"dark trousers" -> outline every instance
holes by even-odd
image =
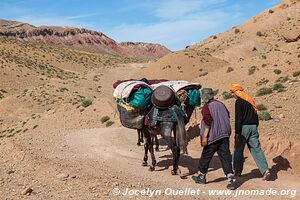
[[[223,138],[215,142],[204,147],[199,161],[199,169],[202,174],[206,174],[207,173],[210,162],[216,151],[218,154],[218,156],[221,162],[223,170],[226,176],[231,173],[233,173],[232,166],[232,159],[229,147],[229,138]]]

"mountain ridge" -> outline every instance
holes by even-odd
[[[34,26],[30,24],[16,21],[4,20],[0,20],[0,36],[38,43],[43,44],[47,44],[71,48],[96,53],[106,53],[129,57],[136,58],[152,59],[156,59],[161,57],[167,54],[171,51],[162,45],[158,44],[149,43],[141,42],[122,42],[118,43],[113,39],[101,32],[87,29],[83,28],[77,28],[66,26]]]

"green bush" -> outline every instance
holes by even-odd
[[[261,88],[257,91],[256,96],[261,96],[265,95],[270,94],[273,92],[272,88],[264,87],[262,88]]]
[[[220,89],[217,89],[213,91],[215,97],[218,93],[220,91],[218,90]]]
[[[222,94],[224,100],[226,100],[232,98],[233,98],[233,96],[230,92],[224,91]]]
[[[16,169],[12,167],[11,167],[7,170],[7,174],[11,174],[16,172]]]
[[[296,77],[300,75],[300,71],[295,71],[297,72],[293,72],[293,77]]]
[[[267,110],[267,107],[263,104],[259,104],[258,103],[257,108],[259,111]]]
[[[248,70],[248,75],[251,75],[255,73],[256,67],[257,66],[251,66]]]
[[[289,80],[288,76],[284,76],[286,77],[281,77],[276,80],[276,83],[281,83],[285,82]]]
[[[109,119],[110,121],[110,117],[109,116],[105,116],[101,118],[101,122],[102,124],[108,121]]]
[[[233,71],[235,70],[231,67],[228,67],[227,71],[226,72],[228,73]]]
[[[263,35],[260,31],[259,31],[255,34],[260,37]]]
[[[276,69],[275,68],[274,73],[278,75],[281,74],[282,71],[278,69]]]
[[[81,104],[83,107],[87,107],[91,105],[92,104],[92,100],[88,99],[83,99],[81,100]]]
[[[265,78],[262,79],[258,82],[255,84],[258,86],[264,85],[269,82],[269,80]]]
[[[267,121],[272,119],[272,118],[269,112],[265,111],[263,111],[259,113],[258,116],[260,120]]]
[[[272,89],[278,91],[276,92],[280,92],[284,91],[285,86],[284,85],[280,83],[275,83],[277,84],[274,84],[272,88],[274,88]]]
[[[205,76],[209,73],[207,72],[203,72],[199,74],[199,77],[204,76]]]
[[[107,127],[108,127],[114,124],[114,122],[112,121],[107,121],[106,126]]]

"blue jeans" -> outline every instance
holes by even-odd
[[[252,156],[255,161],[258,168],[261,174],[264,174],[268,168],[268,164],[265,157],[264,153],[261,148],[261,146],[259,140],[259,136],[258,132],[257,125],[243,125],[241,134],[238,137],[238,141],[236,140],[235,142],[233,160],[233,167],[235,171],[236,172],[241,174],[243,170],[244,160],[244,148],[246,143],[248,147]]]

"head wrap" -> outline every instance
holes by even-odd
[[[230,91],[234,93],[237,97],[239,97],[244,100],[250,103],[255,110],[256,112],[257,110],[257,108],[255,103],[252,97],[247,94],[242,87],[243,86],[241,86],[237,84],[232,84],[230,87]]]
[[[209,102],[209,100],[213,99],[214,95],[214,93],[212,89],[213,88],[203,88],[201,92],[201,97],[204,102],[207,103]]]

